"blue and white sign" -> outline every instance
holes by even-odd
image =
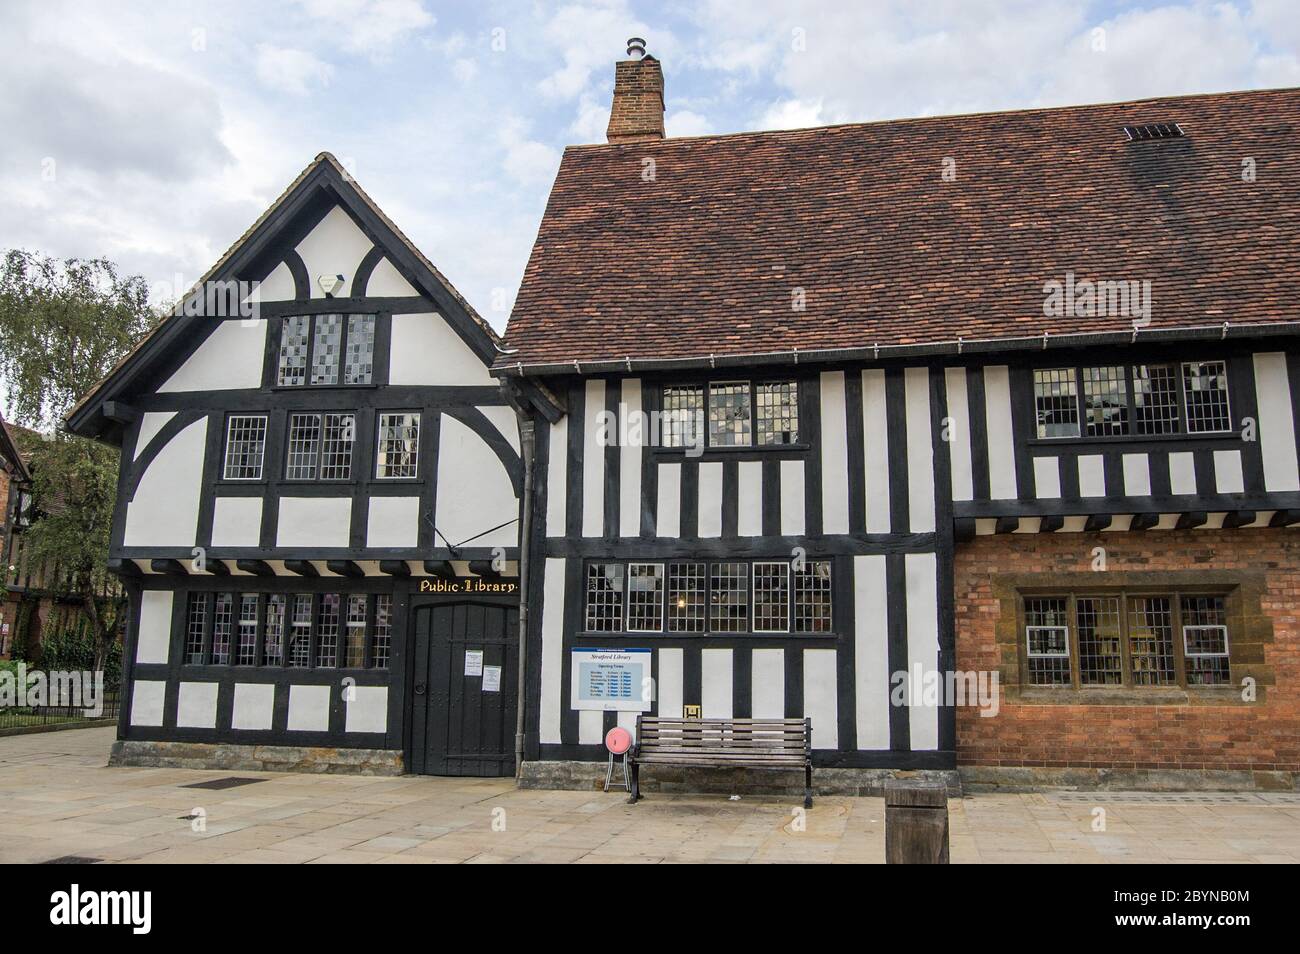
[[[635,712],[647,712],[651,710],[654,697],[651,662],[651,649],[605,649],[575,648],[571,651],[571,708],[580,710]]]

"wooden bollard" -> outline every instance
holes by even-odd
[[[885,783],[885,824],[886,862],[890,864],[949,864],[949,830],[946,786],[940,783],[904,780],[890,780]]]

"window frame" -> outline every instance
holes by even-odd
[[[1232,437],[1236,432],[1232,418],[1233,361],[1231,357],[1186,360],[1180,358],[1144,360],[1127,357],[1122,363],[1100,361],[1074,364],[1031,365],[1028,376],[1028,397],[1031,420],[1030,442],[1045,444],[1128,442],[1140,443],[1155,441],[1210,439]],[[1085,393],[1085,370],[1122,367],[1126,407],[1126,432],[1121,434],[1088,434],[1088,409]],[[1136,371],[1140,367],[1168,367],[1178,377],[1173,392],[1177,407],[1177,428],[1173,431],[1138,433]],[[1200,365],[1221,365],[1225,384],[1225,411],[1229,427],[1221,430],[1192,430],[1188,413],[1186,369]],[[1074,387],[1074,401],[1078,434],[1047,436],[1038,434],[1038,399],[1035,379],[1038,372],[1069,371]]]
[[[370,590],[281,591],[241,590],[232,585],[227,587],[188,590],[181,624],[174,633],[180,665],[187,670],[197,667],[209,667],[246,672],[252,670],[359,671],[390,672],[392,652],[393,626],[392,594]],[[363,641],[363,665],[348,665],[347,610],[351,599],[364,597],[366,613]],[[321,616],[324,598],[331,595],[339,597],[339,613],[335,642],[334,665],[322,665],[319,660]],[[214,643],[217,604],[222,597],[229,597],[231,602],[230,632],[225,661],[214,661]],[[241,610],[244,600],[251,597],[256,599],[256,617],[253,638],[253,663],[241,662],[240,641]],[[305,599],[308,607],[304,665],[293,664],[294,610],[298,599]],[[278,652],[272,652],[268,637],[275,627],[268,626],[277,597],[282,613],[278,620]],[[388,617],[382,634],[378,611],[382,600],[387,600]],[[202,620],[195,620],[195,606],[202,607]],[[197,650],[193,648],[195,635],[200,639]]]
[[[276,329],[269,384],[272,389],[290,391],[344,388],[373,388],[381,384],[379,370],[385,362],[380,359],[382,315],[380,311],[344,311],[322,307],[320,311],[304,310],[279,316]],[[358,316],[369,316],[372,320],[373,347],[370,380],[364,383],[346,383],[345,376],[351,319]],[[313,384],[311,380],[315,355],[317,325],[320,318],[337,315],[341,320],[339,356],[335,369],[337,373],[337,382]],[[299,384],[287,384],[281,382],[281,361],[284,335],[288,321],[300,318],[308,319],[307,338],[303,383]],[[327,300],[321,300],[323,306]]]
[[[1026,690],[1047,693],[1070,691],[1086,694],[1118,691],[1159,694],[1172,690],[1185,691],[1220,690],[1234,687],[1233,676],[1242,662],[1231,657],[1236,622],[1232,607],[1233,585],[1178,585],[1169,586],[1135,585],[1101,586],[1044,586],[1016,587],[1016,640],[1020,686]],[[1189,597],[1215,597],[1224,600],[1225,644],[1228,672],[1225,681],[1215,683],[1193,682],[1188,679],[1184,641],[1183,600]],[[1121,660],[1120,680],[1118,684],[1082,682],[1078,609],[1079,598],[1109,597],[1118,599],[1118,631]],[[1131,601],[1135,599],[1167,599],[1170,604],[1170,654],[1173,677],[1170,681],[1152,684],[1135,682],[1132,665]],[[1065,599],[1069,673],[1069,680],[1062,683],[1033,682],[1028,647],[1027,599]],[[1032,658],[1062,658],[1058,655],[1039,654]]]
[[[780,638],[798,640],[838,637],[836,581],[837,561],[832,555],[805,558],[808,565],[825,563],[830,569],[825,591],[810,590],[801,594],[796,583],[797,572],[788,559],[777,558],[681,557],[657,559],[615,558],[594,558],[583,562],[582,574],[581,633],[584,637],[650,637],[689,640],[699,639],[722,640],[730,638]],[[673,629],[669,601],[670,566],[694,564],[702,565],[703,616],[700,630]],[[777,564],[785,569],[785,629],[759,629],[755,627],[756,585],[755,566]],[[622,587],[617,629],[591,629],[590,624],[590,581],[597,568],[611,565],[622,567]],[[630,590],[631,566],[660,566],[659,624],[657,629],[632,628]],[[739,565],[744,568],[743,589],[728,588],[725,592],[744,594],[746,629],[736,630],[714,628],[726,615],[715,615],[718,605],[714,603],[716,567]],[[817,598],[824,595],[828,621],[826,630],[801,631],[796,627],[799,617],[798,600],[801,596],[809,599],[807,613],[812,615],[820,604]]]
[[[734,453],[756,452],[763,453],[786,450],[805,450],[810,446],[805,436],[808,426],[804,397],[806,390],[804,379],[797,377],[743,377],[729,378],[721,376],[713,379],[665,381],[657,385],[657,410],[661,416],[654,438],[654,450],[681,453],[689,450],[695,445],[666,442],[667,422],[662,416],[665,412],[665,392],[679,389],[700,390],[702,404],[702,449],[707,452]],[[794,409],[798,426],[792,441],[788,443],[759,443],[758,415],[759,403],[759,388],[790,384],[795,390]],[[714,387],[745,385],[747,390],[748,410],[748,442],[743,444],[718,444],[713,442],[711,412]]]
[[[266,412],[234,412],[226,414],[221,464],[221,480],[233,483],[253,483],[262,482],[267,479],[266,457],[267,447],[270,440],[270,414]],[[260,420],[262,423],[260,452],[258,458],[258,473],[254,476],[230,477],[230,467],[231,437],[235,420]]]
[[[423,425],[423,409],[410,410],[396,409],[379,409],[375,412],[373,480],[387,482],[416,481],[420,480],[420,467],[423,459],[422,446],[425,436]],[[397,416],[414,417],[416,430],[415,441],[415,460],[412,475],[384,475],[379,472],[383,464],[383,456],[381,450],[383,439],[383,418]]]
[[[284,464],[282,482],[296,484],[330,484],[351,483],[354,479],[360,413],[354,410],[321,409],[317,410],[291,410],[284,419],[285,435],[283,451]],[[349,443],[347,460],[348,464],[348,477],[324,477],[327,441],[327,418],[332,417],[340,418],[345,416],[352,417],[352,437]],[[293,453],[293,437],[294,419],[298,417],[315,417],[317,421],[317,434],[312,477],[289,476],[290,463]]]

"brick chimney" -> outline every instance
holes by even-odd
[[[615,85],[611,113],[607,131],[607,141],[611,143],[657,140],[664,138],[664,85],[661,65],[658,60],[645,52],[645,41],[639,38],[631,38],[628,42],[628,55],[633,58],[616,63]]]

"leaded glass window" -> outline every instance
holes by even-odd
[[[381,413],[379,417],[376,477],[381,478],[415,478],[418,474],[420,413]]]

